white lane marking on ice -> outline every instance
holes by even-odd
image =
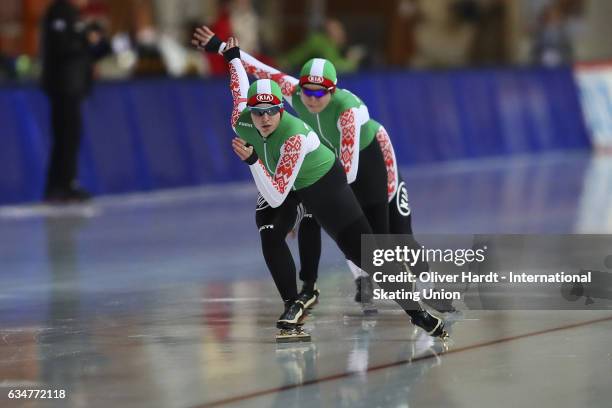
[[[0,218],[13,219],[19,219],[41,217],[53,217],[76,216],[90,218],[100,215],[102,212],[100,208],[90,205],[69,205],[65,206],[38,204],[36,205],[8,206],[0,207]]]

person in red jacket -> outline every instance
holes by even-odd
[[[241,43],[243,48],[259,60],[265,63],[274,65],[275,61],[269,57],[264,55],[260,52],[259,41],[259,18],[253,9],[252,0],[221,0],[219,6],[219,14],[215,22],[211,25],[211,29],[222,38],[237,37]],[[213,53],[206,55],[212,75],[226,75],[229,73],[228,66],[221,55]]]

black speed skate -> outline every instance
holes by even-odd
[[[305,332],[302,327],[304,319],[306,315],[306,309],[303,304],[299,299],[293,302],[287,302],[285,305],[285,311],[279,318],[276,325],[279,330],[276,336],[277,342],[291,342],[310,341],[311,337],[309,333]]]
[[[360,277],[355,280],[356,287],[355,302],[360,303],[362,307],[363,313],[366,315],[371,315],[379,313],[377,309],[373,302],[373,291],[374,289],[372,280],[370,276],[363,276],[365,277]]]
[[[316,285],[311,289],[306,288],[306,284],[302,289],[298,296],[298,301],[304,305],[304,309],[310,309],[316,305],[318,301],[320,294],[319,290],[316,287]]]
[[[428,312],[424,310],[411,310],[406,312],[410,317],[414,325],[420,327],[432,337],[438,337],[442,339],[448,338],[448,334],[444,328],[444,324],[443,320],[437,317],[432,315]]]

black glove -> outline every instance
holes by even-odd
[[[223,55],[225,59],[228,63],[234,59],[236,58],[240,59],[240,48],[238,47],[234,47],[224,52]]]
[[[218,53],[220,48],[222,44],[222,42],[218,36],[214,35],[213,36],[204,47],[205,51],[212,53]]]
[[[254,164],[258,161],[258,156],[254,149],[251,155],[246,159],[243,161],[249,165],[253,165]],[[246,148],[253,146],[249,143],[246,143],[245,146]]]

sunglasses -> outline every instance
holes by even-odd
[[[303,94],[309,97],[321,98],[328,94],[330,90],[324,89],[318,89],[314,90],[306,88],[302,88],[302,90]]]
[[[257,116],[262,117],[266,114],[269,116],[273,116],[279,113],[283,108],[283,104],[281,102],[281,104],[268,107],[261,107],[253,106],[248,108],[250,112],[254,113]]]

